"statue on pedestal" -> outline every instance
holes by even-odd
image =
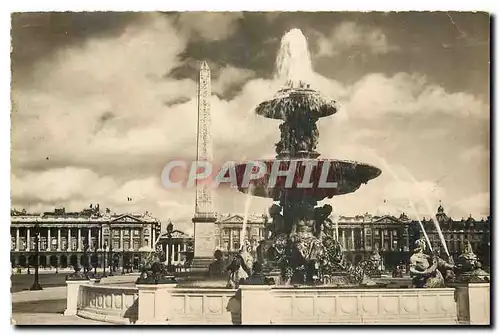
[[[482,265],[479,260],[475,253],[473,252],[472,247],[469,241],[467,241],[462,254],[458,258],[457,263],[458,281],[473,282],[489,282],[491,276],[487,272],[482,269]]]
[[[421,239],[416,241],[413,255],[410,258],[410,275],[413,277],[412,280],[413,287],[420,288],[432,288],[445,287],[445,281],[441,272],[438,268],[454,269],[454,265],[445,261],[436,254],[430,255],[425,254],[426,244],[424,240]]]
[[[383,267],[382,261],[383,262],[382,258],[379,253],[379,251],[378,244],[375,244],[374,249],[373,249],[369,258],[369,261],[373,264],[373,268],[370,274],[371,277],[376,277],[380,279]]]
[[[251,246],[249,242],[245,241],[241,247],[239,252],[233,259],[226,269],[229,271],[229,276],[227,286],[229,288],[238,288],[241,282],[248,278],[252,274],[253,258],[251,255]]]

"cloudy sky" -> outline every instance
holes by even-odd
[[[169,190],[162,187],[160,177],[165,164],[174,159],[193,160],[196,155],[196,85],[198,62],[206,59],[212,71],[213,90],[212,105],[214,153],[216,162],[272,157],[279,137],[278,122],[255,116],[252,109],[278,87],[272,75],[281,38],[290,28],[300,28],[307,38],[315,73],[312,86],[340,102],[342,108],[337,115],[319,120],[321,157],[358,160],[378,166],[383,172],[380,177],[363,186],[355,193],[328,200],[339,214],[350,215],[362,213],[429,216],[441,201],[451,216],[458,218],[471,214],[476,217],[489,215],[490,180],[489,47],[489,16],[480,13],[109,13],[33,13],[13,14],[12,21],[12,207],[41,211],[65,206],[69,210],[77,210],[97,202],[115,212],[150,212],[161,220],[172,219],[179,228],[190,230],[194,206],[194,190]],[[220,190],[215,193],[215,207],[218,212],[244,213],[247,197],[234,190]],[[263,213],[271,205],[270,200],[256,198],[250,201],[250,212]]]

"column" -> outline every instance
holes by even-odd
[[[129,248],[130,250],[134,250],[133,247],[134,249],[133,238],[133,231],[131,227],[129,230]]]
[[[380,250],[384,250],[385,234],[384,235],[385,229],[380,229],[380,236],[381,242],[381,246]]]
[[[186,241],[183,241],[183,250],[184,252],[187,251],[187,246]]]
[[[148,226],[150,227],[150,231],[149,238],[150,242],[149,243],[151,248],[154,248],[153,233],[152,225]]]
[[[120,228],[120,244],[119,249],[123,251],[124,250],[123,239],[123,228]]]
[[[77,251],[81,251],[81,228],[77,228],[77,239],[78,237],[77,244]]]
[[[181,253],[180,255],[181,249],[181,245],[179,244],[177,244],[177,259],[179,263],[181,260]]]
[[[355,250],[356,250],[355,243],[355,239],[354,232],[355,228],[352,228],[351,231],[351,237],[352,249]]]
[[[67,249],[68,251],[72,251],[71,248],[72,248],[71,241],[71,228],[68,228],[67,237]]]
[[[232,249],[233,242],[233,238],[232,229],[229,229],[229,246],[227,251],[231,251]]]
[[[59,228],[57,228],[57,251],[61,251],[61,229]]]
[[[31,243],[30,232],[30,228],[26,228],[27,232],[26,234],[27,234],[26,243],[27,247],[26,245],[26,251],[29,251],[31,248]]]
[[[151,232],[152,230],[152,240],[153,246],[154,248],[154,244],[156,243],[156,233],[155,228],[153,223],[152,227]]]
[[[47,228],[47,250],[52,251],[52,236],[50,236],[50,228],[51,227]]]
[[[18,228],[16,228],[16,238],[15,247],[15,251],[19,251],[20,247],[20,229]]]
[[[102,249],[101,240],[102,230],[102,226],[100,226],[98,231],[97,238],[98,236],[97,248],[101,250]]]
[[[393,241],[393,232],[391,229],[389,232],[389,237],[390,241],[389,242],[390,244],[389,249],[393,251],[395,251]]]
[[[170,244],[166,244],[166,261],[168,265],[169,254],[170,252]]]
[[[89,248],[92,248],[92,244],[91,233],[91,229],[89,226],[88,231],[88,242]]]

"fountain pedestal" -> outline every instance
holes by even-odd
[[[208,270],[210,265],[214,259],[214,254],[216,246],[215,233],[215,226],[216,218],[212,215],[201,216],[197,215],[192,220],[194,227],[194,256],[191,268],[195,270],[206,271]]]

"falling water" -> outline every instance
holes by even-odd
[[[242,230],[240,236],[240,246],[243,246],[245,241],[246,236],[247,226],[248,219],[250,206],[253,198],[252,193],[254,186],[251,182],[249,185],[246,202],[245,203],[245,209],[242,227]]]
[[[394,178],[398,181],[402,181],[393,170],[387,162],[387,161],[370,150],[366,149],[365,151],[367,152],[375,158],[379,160],[380,163],[384,166],[385,170],[389,172],[393,178]],[[429,238],[419,217],[418,213],[414,204],[410,196],[409,195],[408,200],[416,218],[419,223],[421,230],[423,233],[426,241],[429,247],[429,249],[432,253],[432,246]]]
[[[332,207],[332,211],[333,213],[332,218],[334,219],[335,227],[335,240],[340,243],[339,238],[339,225],[338,227],[339,216],[338,212],[335,210],[333,206]]]
[[[305,37],[300,29],[291,29],[282,37],[281,44],[276,60],[274,77],[278,80],[291,82],[294,87],[298,87],[301,81],[304,82],[309,82],[313,73],[311,60],[306,38]]]
[[[429,213],[431,217],[441,242],[444,248],[445,252],[447,256],[450,256],[446,243],[446,241],[444,237],[440,227],[436,216],[426,197],[424,196],[424,192],[421,191],[422,197]],[[405,168],[404,167],[404,171],[417,187],[421,190],[419,183],[417,181],[411,173]]]

